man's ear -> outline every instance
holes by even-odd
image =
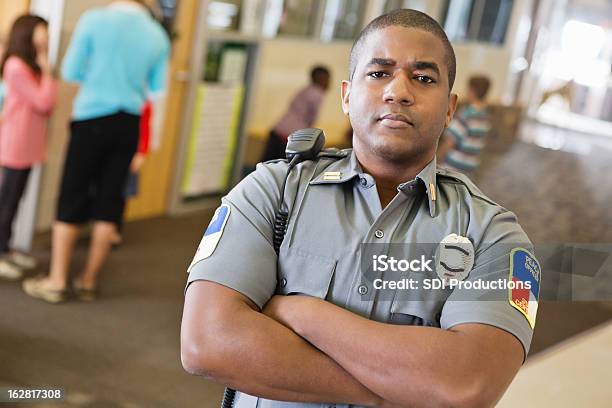
[[[346,80],[343,80],[341,85],[341,89],[342,109],[344,113],[344,114],[348,116],[349,112],[349,98],[351,86],[351,82]]]
[[[446,116],[446,120],[445,127],[449,126],[453,118],[456,109],[457,101],[458,98],[456,94],[451,93],[449,96],[449,101],[447,114]]]

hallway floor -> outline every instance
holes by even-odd
[[[113,252],[106,266],[101,286],[101,297],[98,301],[87,303],[73,301],[58,305],[50,305],[24,296],[18,283],[0,282],[0,310],[4,310],[0,322],[0,388],[7,386],[61,385],[66,390],[67,400],[60,404],[31,404],[37,408],[50,407],[132,408],[143,407],[218,407],[218,396],[223,392],[221,387],[186,374],[181,367],[179,351],[179,334],[186,269],[211,214],[206,213],[174,220],[166,218],[130,223],[125,228],[125,243]],[[74,271],[84,264],[87,243],[83,241],[79,243],[73,266]],[[39,254],[43,265],[48,265],[48,243],[41,242]]]

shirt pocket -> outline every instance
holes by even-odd
[[[332,281],[337,263],[335,259],[311,253],[299,249],[291,248],[285,251],[279,258],[279,263],[276,294],[285,295],[291,295],[298,294],[307,295],[323,299],[327,298]]]
[[[392,303],[390,310],[390,319],[389,323],[394,324],[419,326],[440,327],[440,323],[441,311],[444,303],[443,301],[423,300],[406,300],[399,298],[395,298]]]

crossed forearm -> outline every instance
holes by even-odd
[[[217,333],[226,332],[225,339],[232,339],[223,362],[223,370],[218,373],[223,382],[249,394],[275,400],[328,403],[347,403],[371,406],[377,405],[378,398],[349,374],[333,360],[298,336],[292,331],[262,314],[248,310],[238,321],[234,320],[232,326],[241,328],[232,335],[230,327],[218,328]]]
[[[187,293],[181,333],[181,351],[184,368],[191,373],[201,375],[249,394],[273,400],[304,402],[357,404],[367,406],[378,406],[380,399],[355,379],[334,361],[286,327],[259,311],[243,297],[232,290],[210,282],[196,282],[189,289]]]
[[[486,324],[459,324],[448,330],[428,327],[409,327],[371,321],[324,300],[306,296],[275,296],[268,314],[288,327],[339,364],[352,376],[382,399],[403,406],[417,407],[424,406],[486,407],[495,405],[510,384],[519,369],[524,357],[523,348],[518,339],[508,332]]]
[[[448,403],[444,385],[458,380],[447,378],[454,370],[450,369],[449,356],[440,355],[434,350],[445,349],[440,343],[446,341],[440,337],[454,335],[440,329],[420,327],[419,335],[406,338],[406,327],[383,324],[366,319],[326,302],[319,302],[320,309],[304,315],[294,326],[297,333],[334,360],[365,386],[382,397],[407,406],[444,406]],[[315,316],[326,316],[319,319]]]

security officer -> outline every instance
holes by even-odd
[[[353,150],[338,151],[333,156],[301,163],[290,172],[282,198],[280,192],[288,167],[286,161],[266,162],[224,197],[204,235],[189,271],[181,336],[181,355],[185,369],[238,390],[234,406],[241,407],[491,406],[500,398],[523,362],[531,342],[537,304],[540,270],[529,241],[513,214],[484,196],[465,176],[436,168],[435,155],[438,138],[455,111],[456,95],[450,93],[455,74],[455,54],[441,27],[431,17],[413,10],[397,10],[373,20],[362,32],[351,50],[350,80],[342,82],[342,105],[354,128]],[[362,266],[363,252],[392,253],[394,245],[436,243],[435,270],[424,275],[462,283],[495,283],[499,286],[475,290],[460,286],[430,291],[423,286],[408,290],[376,289],[370,270]],[[281,202],[289,203],[290,219],[278,257],[273,247],[275,213]],[[531,288],[516,290],[503,286],[509,282],[531,284]],[[416,248],[405,251],[414,256]]]

